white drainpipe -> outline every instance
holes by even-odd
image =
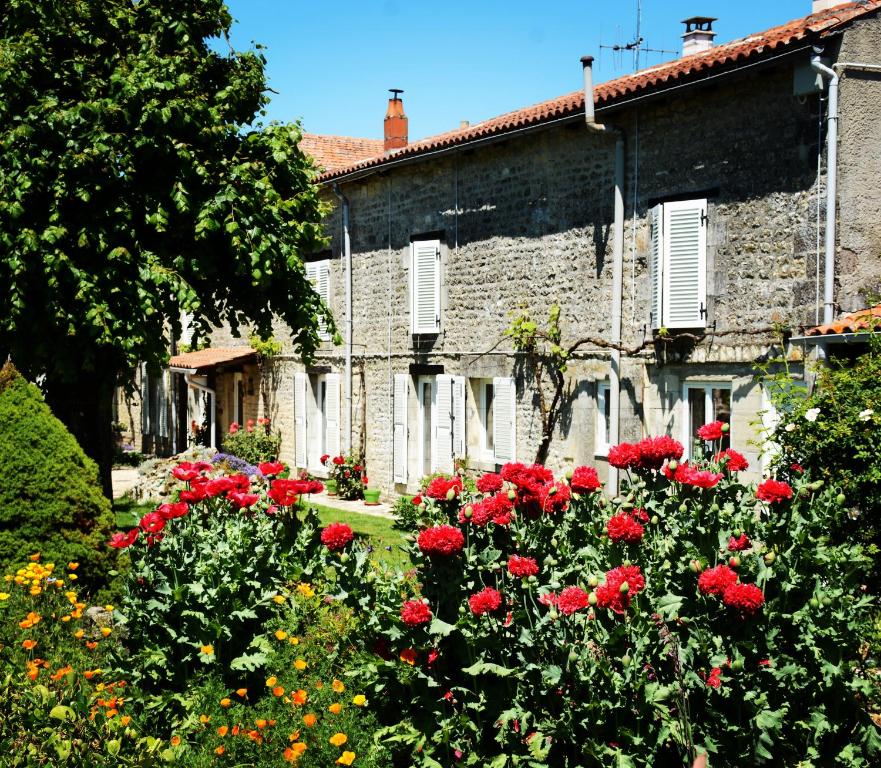
[[[587,56],[582,58],[584,85],[585,119],[587,128],[594,132],[616,137],[614,178],[615,188],[613,235],[612,294],[610,343],[620,346],[622,330],[624,203],[624,170],[625,160],[624,133],[620,128],[596,122],[592,71],[593,57]],[[613,349],[611,355],[609,398],[610,402],[609,444],[616,445],[620,439],[620,370],[621,354],[619,349]],[[617,493],[619,480],[619,470],[609,466],[608,491],[613,495]]]
[[[342,439],[343,453],[347,455],[352,451],[353,396],[352,354],[353,344],[353,309],[352,286],[352,262],[349,217],[350,212],[348,198],[341,192],[338,184],[334,184],[334,191],[342,204],[343,247],[345,270],[345,292],[346,314],[345,337],[345,371],[344,376],[346,389]]]
[[[827,147],[827,187],[824,274],[824,305],[823,324],[830,324],[834,318],[834,288],[836,233],[837,169],[839,75],[831,68],[822,63],[819,52],[815,50],[811,63],[813,68],[829,80]]]

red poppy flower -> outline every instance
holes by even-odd
[[[422,504],[423,500],[421,496],[417,495],[412,498],[411,503],[411,504],[415,506],[419,506]]]
[[[471,612],[475,615],[478,616],[495,611],[501,606],[502,596],[498,590],[490,587],[487,587],[479,592],[471,596],[468,601]]]
[[[637,443],[634,448],[638,455],[637,466],[641,469],[659,470],[665,461],[676,460],[680,459],[684,451],[682,444],[667,435],[646,438]]]
[[[263,462],[258,465],[258,469],[261,474],[267,477],[273,476],[279,474],[285,470],[285,464],[281,462]]]
[[[339,466],[343,465],[345,463],[345,459],[341,456],[337,456],[332,459],[333,464]]]
[[[570,485],[572,492],[580,494],[588,494],[601,488],[601,484],[597,472],[593,467],[581,466],[575,469],[570,480]]]
[[[626,469],[635,468],[639,462],[639,452],[635,445],[624,442],[618,445],[610,447],[608,454],[608,462],[613,467],[621,469]]]
[[[736,538],[733,536],[730,537],[728,543],[728,551],[743,551],[751,547],[752,543],[746,534],[742,534]]]
[[[596,588],[597,604],[600,608],[608,608],[619,614],[623,614],[629,606],[632,596],[642,591],[645,587],[645,580],[638,566],[620,566],[607,572],[605,576],[605,582]]]
[[[738,576],[728,565],[721,564],[709,569],[703,571],[698,578],[698,587],[701,592],[706,595],[714,595],[720,598],[729,586],[737,582]]]
[[[418,535],[417,540],[418,547],[428,557],[434,556],[449,557],[462,551],[464,544],[464,537],[462,532],[459,528],[448,525],[442,525],[422,530]]]
[[[756,585],[752,584],[734,583],[727,587],[723,595],[723,601],[725,605],[735,609],[743,616],[749,616],[753,615],[759,611],[765,602],[764,594]]]
[[[126,548],[132,545],[139,535],[140,531],[138,528],[134,528],[125,533],[117,532],[112,535],[108,545],[113,548],[120,549]]]
[[[400,610],[401,621],[405,624],[413,627],[425,624],[431,621],[432,614],[428,606],[421,600],[408,600],[403,603]]]
[[[184,482],[189,482],[199,476],[200,473],[191,462],[182,462],[173,469],[172,473],[175,478]]]
[[[508,560],[507,565],[508,572],[514,577],[525,578],[539,574],[539,568],[537,562],[534,558],[515,555],[511,555]]]
[[[714,667],[709,675],[706,679],[706,685],[711,688],[717,689],[721,687],[722,683],[721,678],[722,672],[721,668]]]
[[[319,460],[322,465],[326,464],[326,463],[330,457],[329,458],[329,454],[325,454],[321,456]]]
[[[166,520],[174,519],[182,517],[188,513],[189,507],[187,503],[183,502],[179,502],[177,503],[166,503],[159,506],[156,511]]]
[[[457,476],[450,478],[441,476],[433,479],[429,484],[425,492],[428,497],[440,501],[445,501],[450,500],[450,494],[454,498],[458,497],[463,489],[462,479]]]
[[[717,420],[706,424],[697,429],[697,435],[703,440],[709,442],[720,440],[723,435],[723,423]]]
[[[637,521],[633,515],[625,513],[621,513],[612,517],[607,524],[607,532],[611,541],[618,543],[636,543],[640,541],[644,534],[644,527]]]
[[[727,471],[733,472],[746,470],[749,466],[748,462],[744,456],[738,452],[731,449],[728,449],[717,454],[714,458],[715,463],[723,465],[723,468]]]
[[[557,606],[562,614],[569,615],[587,607],[589,603],[588,594],[583,590],[576,586],[570,586],[563,589],[557,598]]]
[[[350,526],[344,523],[332,523],[321,531],[321,541],[329,550],[334,552],[343,550],[354,538],[354,534]]]
[[[163,530],[166,524],[165,520],[159,512],[149,512],[142,517],[140,521],[140,527],[147,533],[156,534]]]
[[[487,473],[478,478],[476,485],[477,490],[481,493],[486,494],[492,494],[496,493],[502,489],[504,481],[499,474],[491,473]]]
[[[756,498],[770,503],[778,503],[792,498],[793,494],[792,488],[785,482],[772,479],[768,479],[758,486],[756,493]]]
[[[233,491],[228,494],[227,498],[240,509],[244,509],[249,508],[258,502],[260,497],[258,494],[242,493],[244,492]]]

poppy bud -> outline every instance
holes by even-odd
[[[626,594],[631,590],[627,581],[623,581],[619,588],[619,592],[622,594]]]

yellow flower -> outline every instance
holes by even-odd
[[[328,711],[334,714],[339,714],[342,707],[340,703],[336,702],[328,706]]]
[[[283,604],[286,600],[286,598],[282,595],[276,595],[271,599],[277,604]]]
[[[366,697],[360,694],[355,696],[352,700],[352,702],[355,706],[362,707],[366,704]]]
[[[31,555],[30,554],[29,558],[32,562],[36,562],[39,561],[40,557],[40,553],[35,553]]]
[[[131,721],[131,717],[127,715],[120,717],[120,723],[124,726],[128,726]]]
[[[29,591],[29,592],[31,596],[35,596],[40,595],[42,591],[41,588],[37,587],[31,587]]]
[[[105,611],[110,612],[112,613],[114,609],[114,606],[110,604],[106,604],[108,605],[103,606]]]
[[[214,649],[212,644],[207,644],[200,647],[200,653],[205,655],[210,656],[214,654]]]
[[[78,579],[78,577],[76,574],[71,573],[68,577],[71,581],[74,581]]]
[[[288,735],[289,741],[293,742],[299,740],[300,736],[300,730],[298,729]]]
[[[315,594],[314,590],[309,583],[302,583],[297,585],[297,590],[300,594],[306,598],[312,598]]]
[[[293,636],[288,639],[290,644],[293,645],[298,645],[300,640],[296,637],[293,637]]]
[[[210,716],[207,715],[203,713],[204,714],[200,714],[199,719],[200,723],[204,725],[210,722]]]
[[[100,631],[103,637],[107,637],[111,634],[112,630],[110,627],[101,627]]]
[[[299,658],[294,661],[294,667],[299,671],[304,671],[307,667],[307,663],[303,659]]]
[[[1,592],[0,593],[0,601],[4,601],[9,599],[10,595],[9,593]]]
[[[339,747],[347,742],[347,736],[339,731],[329,738],[329,743],[334,746]]]
[[[220,700],[220,706],[224,708],[229,708],[231,705],[231,701],[229,698],[225,697]]]
[[[80,629],[74,633],[74,637],[77,639],[81,639],[83,638],[85,633],[84,630]]]
[[[282,630],[276,630],[274,634],[275,634],[276,639],[280,641],[284,641],[288,636],[287,632],[286,632]]]
[[[332,683],[332,690],[337,693],[342,693],[345,689],[345,685],[340,680],[334,679]]]
[[[348,751],[344,751],[340,757],[335,762],[340,765],[351,766],[355,759],[356,755],[354,752]]]
[[[274,676],[270,676],[270,677],[266,679],[266,686],[272,688],[270,687],[274,687],[277,683],[277,678]]]

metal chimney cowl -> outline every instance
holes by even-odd
[[[389,89],[393,96],[389,100],[384,123],[384,150],[386,153],[408,146],[408,119],[404,112],[403,103],[399,96],[404,92],[400,89]]]

